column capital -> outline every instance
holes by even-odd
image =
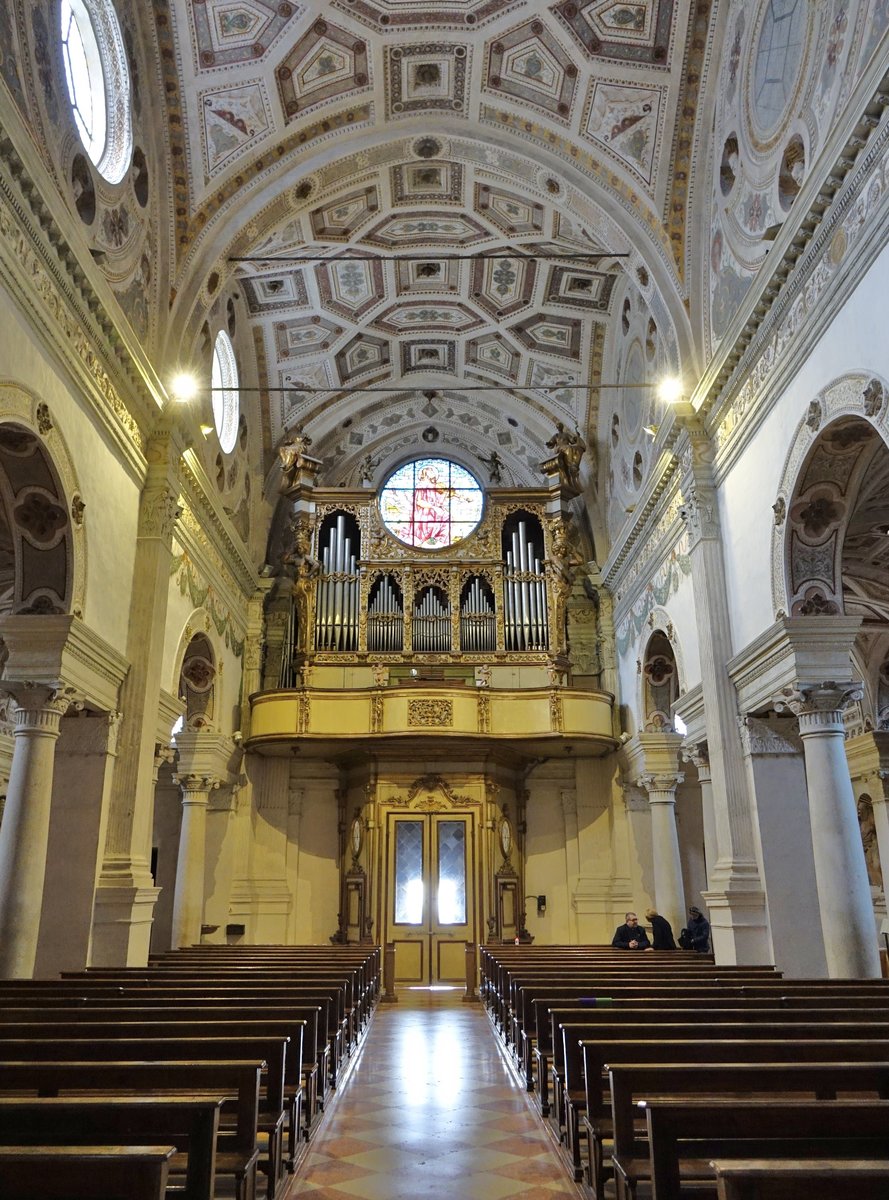
[[[738,723],[742,745],[746,756],[793,755],[800,753],[802,747],[795,735],[795,730],[779,730],[765,720],[748,715],[738,716]],[[787,717],[787,723],[793,724]]]
[[[83,702],[74,689],[61,683],[49,684],[31,681],[3,680],[0,684],[0,688],[13,698],[13,722],[15,735],[25,731],[58,733],[60,720],[70,710],[83,708]]]
[[[675,791],[684,780],[685,776],[683,772],[674,773],[652,774],[644,774],[636,780],[636,784],[648,793],[650,803],[675,803]]]
[[[197,774],[192,774],[178,774],[174,777],[183,794],[183,802],[198,802],[198,798],[202,795],[209,800],[209,794],[221,786],[222,781],[218,776]]]
[[[801,738],[815,733],[836,732],[844,729],[842,712],[851,704],[861,699],[863,695],[863,686],[859,683],[828,680],[814,684],[789,685],[781,690],[773,701],[778,712],[791,712],[799,718]]]
[[[696,767],[699,780],[704,783],[711,779],[711,773],[709,753],[709,747],[706,739],[695,742],[691,741],[684,742],[680,748],[680,757],[683,762],[690,763]]]

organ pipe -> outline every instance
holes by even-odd
[[[400,652],[403,648],[404,614],[401,602],[389,576],[384,576],[380,580],[368,609],[367,634],[369,652]]]
[[[493,607],[480,578],[476,577],[470,581],[460,611],[460,628],[461,650],[467,652],[493,652],[496,648],[496,619]]]
[[[549,635],[544,566],[536,555],[533,540],[528,536],[526,522],[521,519],[511,534],[511,545],[506,551],[506,573],[504,583],[504,625],[506,649],[516,651],[544,651],[548,649]]]
[[[335,522],[328,530],[326,543],[322,546],[321,573],[317,586],[317,603],[315,627],[316,650],[327,651],[355,651],[358,647],[359,605],[360,583],[356,554],[352,549],[351,538],[346,532],[346,519],[344,514],[337,514]]]
[[[451,648],[451,625],[449,608],[441,602],[438,595],[433,588],[427,588],[415,605],[412,626],[413,650],[421,652],[449,652]]]

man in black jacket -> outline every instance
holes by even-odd
[[[612,942],[614,948],[629,950],[641,950],[652,949],[646,931],[639,927],[637,914],[628,911],[625,915],[625,923],[616,929]]]

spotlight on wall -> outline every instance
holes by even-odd
[[[643,430],[650,438],[655,439],[659,430],[659,425],[654,424],[651,424],[643,426]]]
[[[658,387],[658,397],[662,402],[670,404],[676,403],[682,396],[682,381],[677,377],[671,376],[663,379]]]
[[[214,431],[214,427],[212,425],[205,423],[201,423],[200,427],[200,431],[203,436],[206,439],[210,437]]]
[[[170,394],[177,403],[185,403],[194,399],[198,392],[198,381],[193,374],[186,372],[181,372],[174,376],[170,383]]]

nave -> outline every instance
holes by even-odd
[[[413,1196],[429,1200],[559,1200],[582,1195],[570,1181],[547,1132],[530,1107],[527,1095],[507,1066],[480,1005],[461,1003],[461,990],[401,990],[398,1005],[379,1005],[353,1071],[334,1100],[293,1182],[289,1197],[312,1197],[316,1200],[407,1200]]]

